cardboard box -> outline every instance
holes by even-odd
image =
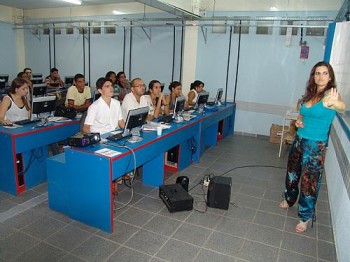
[[[283,126],[282,125],[272,124],[271,128],[270,129],[270,140],[268,140],[272,143],[280,143],[280,141],[282,133]],[[288,131],[288,126],[285,126],[285,132]]]

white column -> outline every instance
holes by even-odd
[[[197,53],[198,33],[199,27],[195,26],[186,26],[185,28],[184,41],[184,45],[182,71],[182,86],[183,93],[186,97],[190,89],[190,85],[196,78]],[[189,22],[192,24],[195,22]]]

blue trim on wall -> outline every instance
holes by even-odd
[[[324,56],[324,61],[330,62],[330,57],[332,49],[332,45],[334,37],[335,27],[336,29],[336,23],[330,23],[328,29],[326,44],[326,46]]]

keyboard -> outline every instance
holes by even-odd
[[[36,123],[42,121],[39,119],[32,120],[28,119],[23,119],[25,120],[21,120],[14,122],[14,124],[21,125],[26,125]]]
[[[131,136],[131,134],[126,136],[123,135],[123,132],[119,132],[121,133],[114,134],[110,136],[109,136],[105,139],[112,141],[117,141]]]
[[[170,123],[174,120],[173,119],[171,115],[164,115],[157,118],[158,122]]]

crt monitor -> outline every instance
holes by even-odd
[[[32,90],[34,98],[36,96],[44,96],[46,94],[47,88],[46,84],[44,83],[40,84],[33,84],[33,90]]]
[[[209,98],[209,92],[202,92],[200,93],[199,93],[197,98],[196,105],[195,107],[197,108],[202,105],[203,107],[206,104]]]
[[[55,111],[56,105],[56,96],[45,96],[43,97],[34,97],[32,103],[32,114],[37,116],[38,118],[39,116],[45,113],[50,113],[54,111]]]
[[[186,100],[184,96],[180,96],[182,97],[177,97],[176,100],[174,110],[174,116],[179,115],[180,115],[183,110],[184,110],[185,104],[185,100]]]
[[[223,88],[219,88],[217,91],[216,97],[214,101],[215,106],[216,105],[220,105],[221,103],[221,101],[223,93]]]
[[[0,74],[0,80],[1,82],[5,82],[5,84],[8,83],[9,79],[9,75],[7,74]]]
[[[131,134],[132,129],[140,127],[145,124],[148,115],[149,109],[149,108],[147,105],[146,107],[136,108],[138,109],[129,110],[125,124],[123,135],[123,136],[127,136]]]
[[[70,86],[72,86],[74,82],[74,76],[66,76],[65,79],[65,85]]]
[[[33,85],[38,85],[43,83],[43,79],[41,78],[32,78],[31,81]]]
[[[41,73],[32,73],[32,77],[33,79],[37,78],[41,78],[42,80],[43,76]]]

